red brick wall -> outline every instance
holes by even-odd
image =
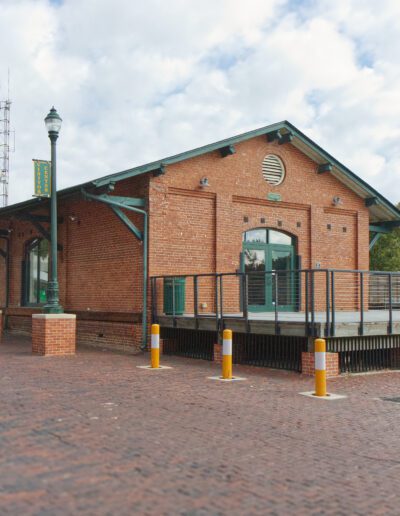
[[[32,331],[32,316],[17,316],[9,316],[7,320],[7,324],[8,328],[11,332],[25,334],[30,335]]]
[[[141,344],[141,324],[133,324],[112,322],[96,321],[77,321],[77,339],[78,343],[97,347],[102,347],[106,349],[112,349],[120,351],[138,352]]]
[[[59,241],[63,246],[63,250],[58,253],[60,298],[62,305],[69,310],[118,311],[137,311],[141,308],[142,285],[142,245],[108,207],[97,202],[90,202],[78,198],[60,202],[59,216],[63,218],[63,223],[59,225]],[[11,251],[10,270],[10,306],[16,307],[21,305],[21,268],[24,252],[24,246],[27,241],[40,235],[30,222],[24,222],[13,219],[10,224],[12,229],[10,240]],[[115,195],[129,195],[141,198],[146,195],[147,177],[119,184],[115,191]],[[143,219],[139,214],[127,215],[141,231]],[[49,229],[49,225],[44,223],[44,228]]]
[[[64,219],[58,230],[58,240],[63,246],[63,250],[58,253],[58,275],[60,290],[60,301],[66,311],[114,312],[141,312],[142,294],[142,258],[143,246],[117,217],[108,206],[95,202],[89,202],[78,197],[59,202],[59,216]],[[14,331],[31,332],[31,311],[21,308],[21,284],[24,247],[27,241],[40,235],[35,227],[29,222],[12,219],[5,224],[12,229],[10,240],[11,255],[10,262],[10,314],[7,325]],[[101,331],[103,320],[91,325],[83,322],[78,323],[80,339],[88,344],[100,342],[99,333],[107,335],[101,339],[101,346],[108,347],[137,349],[138,345],[138,334],[140,330],[138,325],[107,323],[107,331]],[[117,185],[114,194],[146,198],[148,178],[144,177],[123,182]],[[4,260],[0,256],[0,307],[5,305],[5,271]],[[137,214],[126,213],[139,229],[143,230],[143,218]],[[44,229],[49,229],[49,224],[43,223]],[[45,210],[41,210],[36,213],[47,214]],[[0,238],[0,247],[4,241]],[[114,330],[110,331],[113,324]]]
[[[97,320],[90,321],[77,319],[76,323],[77,337],[77,343],[89,346],[101,347],[105,349],[137,353],[140,349],[142,334],[140,323],[128,323],[111,321]],[[10,315],[8,318],[8,327],[11,332],[28,335],[32,334],[32,315]]]
[[[298,245],[297,253],[302,256],[302,268],[315,268],[318,262],[321,268],[369,269],[369,216],[363,200],[328,173],[318,174],[316,164],[290,144],[280,146],[275,142],[269,144],[263,136],[236,145],[236,153],[222,159],[218,151],[167,167],[165,175],[150,179],[150,275],[182,273],[231,272],[240,267],[239,259],[242,248],[242,232],[251,228],[268,227],[285,231],[297,237]],[[280,156],[286,167],[286,177],[282,184],[274,187],[264,181],[261,171],[262,160],[268,152]],[[358,301],[355,292],[354,277],[342,275],[338,279],[337,294],[345,309],[356,309]],[[316,290],[325,288],[325,276],[321,273],[316,279]],[[281,194],[282,202],[267,201],[267,195],[272,192]],[[237,299],[238,286],[230,279],[231,300]],[[213,301],[210,288],[210,295],[199,296],[199,301],[212,305]],[[199,182],[202,177],[208,177],[210,186],[205,190],[200,188]],[[340,207],[332,207],[332,198],[339,195],[343,203]],[[235,309],[233,300],[230,309]]]
[[[264,136],[237,144],[235,154],[222,159],[217,151],[167,167],[165,175],[153,178],[152,174],[118,183],[114,194],[148,198],[149,220],[149,275],[230,272],[238,270],[243,231],[256,227],[270,227],[285,231],[297,237],[303,268],[320,266],[368,269],[368,211],[362,200],[329,173],[317,174],[317,165],[289,143],[281,146],[275,142],[269,144]],[[59,227],[59,242],[65,247],[59,254],[59,275],[61,304],[69,311],[136,312],[141,311],[142,289],[142,246],[108,207],[76,196],[60,202],[59,215],[65,219]],[[39,234],[31,223],[12,219],[3,222],[11,227],[10,294],[10,307],[19,307],[21,300],[21,265],[25,242]],[[269,153],[278,154],[286,166],[286,178],[280,186],[269,186],[261,176],[262,159]],[[199,302],[208,304],[200,312],[213,311],[213,282],[205,278],[199,285]],[[229,310],[238,310],[238,284],[232,279],[225,289],[225,297]],[[347,305],[358,303],[354,292],[343,281]],[[267,195],[272,192],[281,194],[282,202],[267,201]],[[210,186],[202,190],[198,184],[203,176],[208,177]],[[344,203],[336,209],[332,205],[333,196],[340,196]],[[142,217],[130,215],[135,224],[142,230]],[[124,343],[128,337],[124,330],[116,330]],[[19,326],[15,315],[9,321],[13,327]],[[98,332],[93,329],[92,341],[98,343]],[[0,296],[4,295],[4,282],[0,280]],[[187,310],[192,310],[191,296],[187,295],[188,303]],[[323,277],[315,285],[323,288]],[[0,276],[2,271],[4,260],[0,259]],[[187,291],[193,290],[189,281]],[[82,329],[81,336],[90,331]],[[137,339],[132,337],[133,349]]]
[[[339,353],[326,353],[326,371],[327,377],[332,377],[340,375],[339,362]],[[302,352],[302,374],[310,376],[315,376],[315,360],[314,353],[308,352]]]

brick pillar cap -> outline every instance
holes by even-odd
[[[33,313],[32,318],[39,319],[76,319],[76,314],[67,314],[63,313],[61,314],[34,314]]]

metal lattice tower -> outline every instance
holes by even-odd
[[[11,102],[9,99],[4,101],[0,101],[0,207],[4,207],[8,205],[9,168],[9,157],[10,147],[9,143],[10,137],[10,112]]]

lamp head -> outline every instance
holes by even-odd
[[[338,196],[334,196],[336,197],[333,197],[332,201],[332,205],[334,206],[338,206],[343,204],[343,200]]]
[[[62,123],[62,119],[61,118],[54,107],[55,106],[53,106],[44,121],[45,121],[46,128],[49,133],[54,133],[58,134],[61,128]]]

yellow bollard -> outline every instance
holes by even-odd
[[[315,396],[321,397],[323,396],[327,396],[326,375],[326,343],[324,339],[316,339],[314,344],[315,368]]]
[[[158,324],[152,324],[151,329],[151,368],[160,368],[159,349],[160,332],[160,328]]]
[[[223,332],[222,367],[222,379],[232,379],[232,331],[226,328]]]

